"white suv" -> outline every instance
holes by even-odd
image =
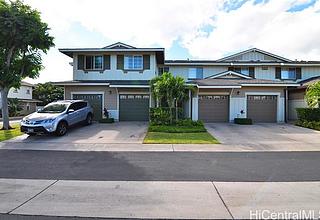
[[[85,101],[81,100],[65,100],[51,103],[47,105],[42,109],[23,118],[20,124],[21,126],[21,131],[30,135],[34,135],[42,133],[54,133],[59,136],[65,135],[69,127],[78,123],[83,122],[87,125],[89,125],[92,123],[93,115],[93,110],[89,103]]]

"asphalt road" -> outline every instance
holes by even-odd
[[[237,153],[197,152],[84,152],[37,151],[8,150],[0,150],[0,178],[33,179],[85,180],[108,181],[227,181],[247,182],[256,181],[320,181],[320,152],[250,152]]]

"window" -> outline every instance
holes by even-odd
[[[90,70],[101,70],[103,67],[103,57],[101,56],[85,56],[85,69]]]
[[[124,59],[124,69],[129,70],[139,70],[143,69],[143,57],[139,55],[137,56],[125,56]]]
[[[30,90],[28,88],[26,91],[26,94],[30,94]]]
[[[247,76],[249,76],[249,68],[247,67],[236,67],[235,70],[235,72],[237,72]]]
[[[159,67],[159,71],[158,69],[159,75],[161,75],[165,72],[169,72],[169,67],[165,66],[163,67]]]
[[[191,79],[202,79],[203,77],[203,68],[199,68],[199,67],[197,68],[189,68],[189,74],[188,78]]]
[[[281,68],[281,79],[296,79],[296,69],[294,68]]]

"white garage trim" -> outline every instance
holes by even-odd
[[[244,108],[245,113],[245,117],[247,117],[247,107],[248,103],[247,101],[248,95],[270,95],[277,96],[277,122],[284,122],[284,98],[282,97],[280,92],[246,92],[245,95],[245,110]]]
[[[91,95],[89,94],[96,95],[94,94],[101,95],[102,95],[102,110],[101,108],[102,113],[102,117],[104,117],[104,108],[105,104],[104,102],[105,96],[104,98],[105,94],[105,93],[101,91],[75,91],[77,92],[73,92],[69,93],[71,94],[71,99],[73,99],[73,95],[76,94],[83,94],[83,95],[87,94]]]

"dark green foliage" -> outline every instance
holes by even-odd
[[[176,108],[171,108],[171,115],[170,112],[170,108],[166,107],[160,107],[158,108],[150,108],[150,123],[153,125],[167,125],[171,124],[171,116],[174,116],[176,113]],[[183,116],[183,109],[181,108],[177,108],[178,112],[178,118],[182,118]]]
[[[297,111],[298,119],[301,121],[320,121],[320,108],[297,108],[296,111]]]
[[[252,125],[252,119],[248,118],[235,118],[234,121],[235,124],[246,125]]]
[[[46,105],[51,102],[59,100],[63,100],[64,96],[64,89],[61,87],[56,86],[49,82],[41,84],[43,83],[38,83],[33,91],[33,98],[42,101],[42,105]]]
[[[14,87],[19,88],[23,79],[27,77],[32,78],[37,78],[42,67],[42,62],[41,55],[49,50],[50,47],[54,46],[53,37],[49,35],[49,29],[47,24],[41,21],[40,13],[19,0],[15,1],[10,1],[0,0],[0,90],[2,94],[3,129],[10,129],[9,121],[8,102],[7,96],[10,88]]]
[[[19,115],[19,111],[23,110],[22,109],[19,104],[19,102],[17,98],[9,98],[8,101],[9,116],[12,117],[18,116]]]
[[[303,120],[299,120],[294,123],[298,126],[304,127],[316,130],[319,130],[320,132],[320,121],[309,121]]]
[[[104,119],[100,119],[99,122],[100,123],[114,123],[114,119],[112,118],[102,118]]]

